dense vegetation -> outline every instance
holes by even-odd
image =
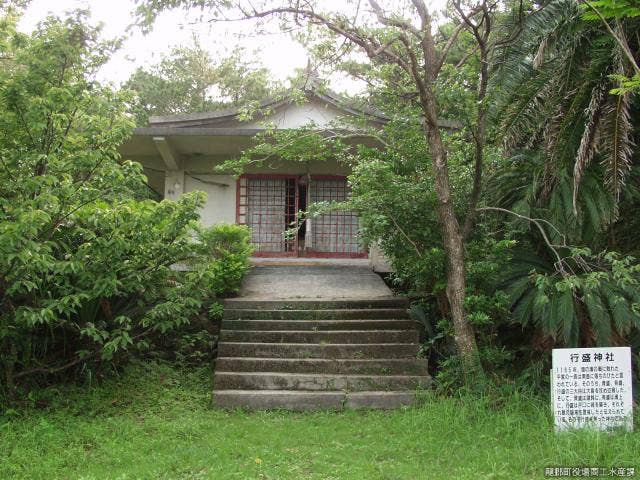
[[[391,49],[366,61],[344,54],[338,63],[332,46],[343,33],[334,28],[340,17],[309,10],[302,13],[325,27],[304,39],[315,58],[369,82],[364,100],[392,119],[378,131],[364,124],[350,126],[379,140],[377,148],[352,147],[339,135],[319,135],[312,126],[301,132],[269,132],[257,147],[226,167],[241,169],[267,155],[306,161],[317,151],[351,164],[353,197],[347,206],[360,214],[364,242],[380,244],[396,269],[393,282],[416,300],[411,310],[429,332],[426,348],[448,389],[461,385],[477,351],[480,370],[537,388],[548,367],[549,350],[555,346],[632,345],[635,353],[640,340],[637,247],[634,237],[639,196],[637,161],[638,104],[634,89],[639,19],[633,6],[619,11],[604,2],[590,9],[572,0],[556,0],[545,4],[485,6],[468,17],[456,3],[441,31],[450,36],[429,87]],[[247,234],[240,229],[204,229],[196,224],[202,195],[189,193],[175,203],[151,200],[140,165],[121,159],[116,149],[131,131],[134,119],[154,112],[173,113],[215,107],[208,91],[215,84],[231,104],[251,103],[270,90],[264,69],[251,69],[238,52],[216,66],[200,45],[175,50],[151,71],[137,70],[121,91],[100,85],[91,77],[118,45],[100,40],[82,12],[63,20],[50,18],[30,36],[15,31],[18,8],[4,7],[2,45],[2,205],[2,366],[5,395],[15,388],[17,379],[93,371],[88,367],[149,346],[150,338],[188,323],[217,296],[233,291],[246,268]],[[353,30],[352,46],[367,49],[393,30],[401,36],[412,28],[374,5],[373,12],[385,28]],[[458,125],[431,138],[423,126],[443,117]],[[411,44],[398,46],[430,63],[430,49]],[[169,3],[140,6],[147,21]],[[189,262],[191,270],[178,274],[169,266]],[[460,306],[452,283],[464,287]],[[464,244],[463,257],[455,261],[453,251]],[[438,104],[437,117],[429,118],[433,104]],[[454,275],[462,267],[463,280]]]
[[[0,401],[25,398],[27,387],[57,379],[82,378],[90,382],[95,375],[127,359],[132,353],[149,351],[167,332],[186,327],[197,314],[210,308],[217,312],[213,299],[236,290],[247,268],[250,251],[248,230],[237,226],[202,227],[198,223],[198,210],[205,200],[201,192],[189,193],[176,202],[150,200],[141,165],[120,158],[117,148],[130,133],[133,124],[126,112],[127,92],[116,92],[90,79],[93,71],[106,60],[114,45],[98,41],[98,30],[89,27],[82,13],[64,20],[49,18],[30,37],[16,32],[10,15],[3,20],[0,40],[3,68],[0,72],[0,268]],[[189,264],[189,271],[177,272],[170,267],[179,263]]]
[[[351,165],[352,198],[348,205],[317,205],[307,216],[329,208],[352,208],[360,214],[364,242],[379,242],[395,268],[394,283],[414,298],[413,314],[424,323],[429,337],[426,348],[446,389],[484,379],[473,363],[475,341],[481,365],[499,384],[505,380],[535,389],[545,385],[551,348],[566,346],[632,345],[637,373],[640,342],[640,267],[634,233],[638,226],[637,209],[640,201],[637,139],[639,130],[638,97],[633,87],[637,72],[639,18],[637,8],[604,2],[590,7],[574,0],[555,0],[528,4],[506,2],[499,7],[484,1],[470,14],[454,1],[437,39],[429,39],[424,33],[430,20],[411,7],[399,14],[370,2],[372,17],[349,17],[353,12],[324,10],[320,4],[282,1],[259,4],[206,2],[212,19],[221,19],[218,7],[250,19],[276,16],[282,23],[306,21],[309,28],[317,27],[305,41],[318,62],[365,80],[369,88],[361,101],[381,111],[391,119],[382,129],[361,123],[338,125],[331,135],[318,133],[312,125],[299,131],[271,131],[262,136],[258,145],[223,167],[237,171],[274,157],[303,162],[333,157]],[[354,131],[377,139],[376,148],[353,147],[348,140]],[[441,129],[436,139],[432,127],[439,118],[454,122],[456,129]],[[192,2],[147,2],[147,14],[159,5],[190,7]],[[412,69],[407,57],[424,66],[428,73]],[[462,258],[454,258],[459,245],[464,245]],[[370,58],[348,55],[356,49]],[[461,287],[463,304],[456,306]],[[435,54],[424,43],[434,42]],[[460,341],[471,332],[472,342]],[[340,51],[343,40],[351,47]],[[423,43],[411,41],[423,34]],[[351,130],[342,136],[339,126]],[[438,105],[436,118],[430,107]]]

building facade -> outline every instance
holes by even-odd
[[[257,257],[310,257],[361,258],[370,257],[370,248],[360,240],[358,216],[351,211],[333,211],[305,221],[296,234],[283,236],[284,231],[295,221],[297,212],[306,209],[311,203],[341,201],[348,199],[349,189],[347,181],[348,167],[334,160],[301,162],[274,161],[250,168],[241,177],[217,172],[215,167],[230,159],[235,158],[255,144],[255,135],[265,131],[267,125],[273,125],[280,129],[293,129],[312,124],[320,130],[334,128],[336,123],[348,116],[355,116],[381,126],[387,120],[380,112],[357,108],[335,95],[308,89],[304,91],[307,102],[299,103],[289,99],[265,101],[259,110],[269,113],[251,121],[239,121],[239,111],[231,109],[204,113],[150,118],[149,126],[135,129],[134,134],[120,149],[124,157],[141,163],[148,178],[149,185],[165,199],[176,199],[183,193],[199,190],[207,193],[207,201],[200,214],[203,224],[234,223],[250,226]],[[389,269],[378,251],[371,254],[379,270]],[[349,139],[354,143],[375,144],[373,139],[363,136]]]

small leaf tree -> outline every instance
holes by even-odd
[[[2,389],[11,393],[20,380],[65,372],[102,361],[111,361],[117,354],[145,347],[148,338],[185,324],[202,306],[206,298],[237,287],[249,253],[248,233],[239,226],[236,233],[242,252],[204,252],[215,234],[197,227],[198,210],[204,203],[204,194],[196,192],[184,196],[175,202],[149,200],[141,165],[120,158],[118,147],[132,131],[132,121],[126,113],[127,92],[116,93],[92,80],[92,72],[107,59],[116,44],[98,40],[98,30],[88,26],[85,13],[79,11],[67,19],[47,18],[31,36],[16,33],[15,17],[0,24],[0,163],[0,369]],[[170,268],[173,263],[191,260],[195,270],[180,275]]]

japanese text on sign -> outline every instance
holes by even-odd
[[[554,349],[552,354],[551,389],[556,431],[572,428],[591,427],[601,429],[620,427],[632,430],[632,399],[631,352],[629,347]]]

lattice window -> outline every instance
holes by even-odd
[[[316,252],[350,254],[355,255],[365,253],[358,239],[359,224],[357,215],[351,211],[334,211],[313,218],[311,231],[312,235],[311,249]],[[310,196],[312,202],[343,202],[349,197],[349,189],[346,179],[312,179],[310,186]]]
[[[239,182],[238,211],[238,223],[248,225],[252,232],[252,241],[256,247],[256,253],[278,253],[295,252],[295,240],[285,241],[283,234],[296,207],[295,178],[241,177]]]

